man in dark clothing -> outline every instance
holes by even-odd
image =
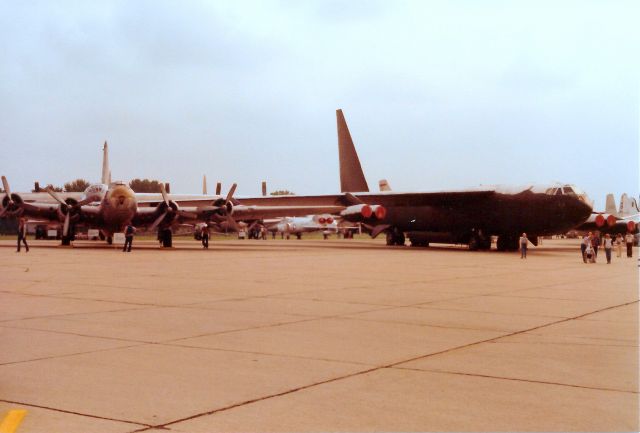
[[[26,240],[26,222],[25,218],[20,218],[18,227],[17,250],[16,252],[20,252],[21,248],[21,243],[24,243],[25,249],[26,247],[26,252],[29,252],[29,247]]]
[[[598,250],[601,243],[600,238],[600,233],[595,233],[597,234],[593,237],[592,244],[593,248],[595,257],[597,260]]]
[[[208,249],[209,243],[210,232],[209,228],[207,224],[204,224],[201,229],[201,243],[202,241],[203,248]]]
[[[130,223],[126,226],[125,231],[125,241],[123,249],[123,252],[131,252],[132,246],[133,237],[136,230],[134,226]]]

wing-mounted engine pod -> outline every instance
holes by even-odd
[[[595,219],[595,223],[597,227],[601,227],[605,224],[606,220],[605,216],[602,214],[598,214]]]
[[[318,219],[318,223],[321,224],[325,224],[327,221],[328,220],[323,217],[319,217]]]
[[[635,232],[636,228],[636,223],[633,221],[628,221],[627,224],[627,228],[628,232],[632,233]]]
[[[18,194],[12,193],[10,199],[8,195],[5,195],[1,202],[0,215],[4,215],[5,213],[8,215],[16,215],[22,209],[23,200]]]
[[[359,221],[373,219],[383,219],[386,215],[386,210],[383,206],[379,205],[357,204],[359,205],[353,205],[346,208],[340,212],[340,216],[341,216],[348,220],[353,221]]]
[[[379,220],[383,220],[386,216],[387,212],[386,208],[380,205],[372,205],[371,207],[373,211],[375,218]]]
[[[617,222],[617,218],[613,215],[609,215],[606,219],[606,222],[609,227],[611,227],[615,226]]]
[[[12,193],[11,196],[11,202],[15,205],[20,206],[23,202],[22,198],[18,194]],[[10,201],[9,196],[5,194],[5,196],[2,200],[2,208],[5,209],[9,206],[10,206]]]
[[[332,224],[334,221],[332,217],[327,217],[325,221],[327,225],[328,224]]]

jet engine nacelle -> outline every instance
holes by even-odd
[[[379,205],[357,204],[359,205],[353,205],[346,208],[339,214],[344,218],[350,221],[359,221],[372,219],[376,219],[380,220],[385,218],[386,214],[386,210],[383,206]]]
[[[633,233],[636,231],[637,225],[634,221],[628,221],[627,224],[627,228],[628,232]]]
[[[283,222],[276,224],[276,228],[278,232],[287,233],[292,231],[293,229],[292,225],[289,223]]]

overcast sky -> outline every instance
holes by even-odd
[[[606,192],[639,194],[640,2],[634,1],[242,1],[214,2],[178,1],[32,2],[0,1],[0,171],[8,177],[15,191],[29,190],[34,182],[61,184],[78,177],[99,181],[102,143],[108,139],[114,180],[147,177],[169,181],[174,193],[200,192],[203,173],[208,177],[211,190],[216,180],[239,183],[238,195],[258,195],[261,180],[268,180],[269,190],[288,189],[300,194],[339,192],[335,109],[343,108],[371,189],[384,177],[395,190],[438,190],[490,184],[521,184],[560,181],[580,185],[602,208]]]

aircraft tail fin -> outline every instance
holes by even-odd
[[[369,190],[365,177],[345,119],[342,110],[338,109],[336,112],[339,154],[340,174],[341,192],[368,192]]]
[[[386,191],[391,191],[391,188],[387,180],[386,179],[382,179],[380,180],[379,181],[379,190],[383,192]]]
[[[640,212],[638,208],[638,204],[635,198],[627,196],[627,194],[623,194],[621,197],[620,206],[619,217],[625,217],[634,215]]]
[[[606,202],[605,213],[610,214],[616,216],[618,213],[616,206],[615,199],[613,194],[607,194],[606,198]]]
[[[103,151],[103,158],[102,173],[101,182],[104,184],[109,184],[110,182],[110,172],[108,154],[108,145],[106,141],[104,142]]]
[[[203,195],[207,195],[208,194],[207,187],[207,182],[206,175],[203,175],[203,179],[202,192]]]

